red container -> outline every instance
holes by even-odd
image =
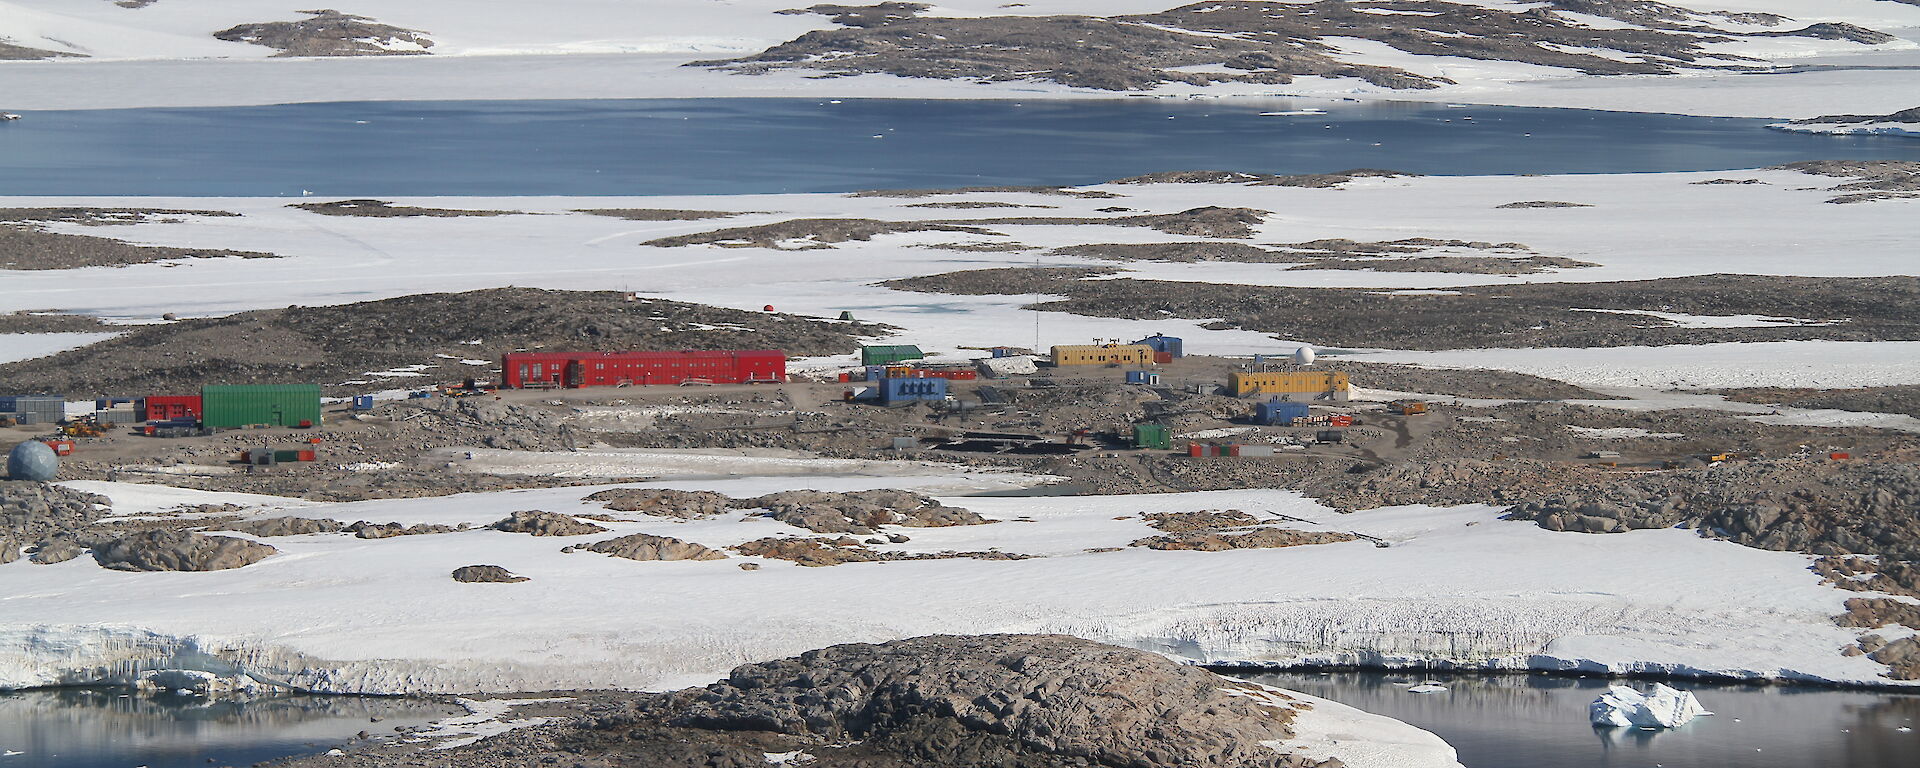
[[[45,439],[40,441],[52,449],[56,456],[70,456],[74,451],[75,445],[73,441],[61,439]]]
[[[298,461],[309,462],[316,460],[316,452],[313,450],[300,450],[297,455]]]
[[[1189,448],[1189,457],[1201,457],[1206,455],[1205,450],[1207,446],[1196,443],[1190,443]]]
[[[1844,452],[1834,452],[1829,454],[1829,458],[1832,460],[1847,460],[1851,458],[1850,453]]]
[[[199,419],[202,414],[202,398],[196,394],[189,396],[149,396],[143,399],[145,414],[142,419],[148,421],[162,421],[180,418],[188,418]]]
[[[1157,364],[1168,364],[1172,362],[1174,354],[1170,351],[1156,351],[1154,354],[1154,362]]]
[[[1338,426],[1345,427],[1352,426],[1353,420],[1353,416],[1349,414],[1334,414],[1329,416],[1328,423],[1332,426]]]
[[[1238,457],[1240,454],[1240,450],[1241,446],[1237,444],[1222,446],[1225,449],[1223,455],[1230,457]]]

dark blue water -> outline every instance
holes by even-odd
[[[0,693],[0,766],[11,768],[202,768],[214,765],[242,766],[285,757],[322,753],[362,732],[395,736],[394,726],[418,726],[450,714],[446,706],[412,699],[333,696],[285,695],[242,701],[215,701],[189,696],[144,696],[117,689],[62,689]]]
[[[1453,744],[1466,768],[1860,768],[1913,768],[1920,765],[1920,696],[1787,686],[1765,687],[1678,682],[1671,685],[1694,692],[1714,715],[1669,731],[1594,728],[1587,723],[1586,706],[1613,682],[1603,680],[1521,675],[1490,676],[1368,673],[1288,673],[1244,676],[1252,680],[1334,700],[1426,729]],[[1435,694],[1407,693],[1405,682],[1431,679],[1442,682],[1450,690]]]
[[[271,106],[33,112],[0,126],[0,195],[175,195],[198,196],[493,195],[733,194],[992,185],[1089,183],[1156,171],[1206,169],[1300,173],[1371,167],[1429,174],[1607,173],[1751,168],[1805,159],[1920,159],[1920,139],[1887,136],[1831,137],[1765,130],[1765,121],[1579,110],[1280,100],[1236,104],[1148,99],[1028,102],[896,100],[698,99],[327,103]],[[1321,116],[1261,116],[1263,112],[1313,106],[1330,110]]]

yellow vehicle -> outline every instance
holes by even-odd
[[[105,435],[108,431],[107,427],[90,418],[74,420],[62,425],[59,430],[60,434],[69,437],[99,437]]]
[[[1429,405],[1423,401],[1398,400],[1387,403],[1388,412],[1407,416],[1429,413]]]

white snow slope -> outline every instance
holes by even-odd
[[[0,567],[0,688],[127,679],[142,668],[179,667],[234,671],[315,690],[360,692],[534,690],[582,687],[667,688],[711,680],[735,665],[843,642],[869,642],[934,633],[1057,632],[1146,649],[1193,661],[1449,664],[1477,668],[1722,674],[1746,677],[1888,683],[1879,663],[1838,653],[1862,632],[1832,624],[1850,593],[1821,585],[1808,556],[1751,549],[1674,529],[1599,535],[1548,532],[1529,523],[1501,521],[1492,507],[1400,507],[1343,515],[1282,490],[1114,497],[945,497],[1000,522],[956,528],[902,529],[912,541],[878,548],[914,552],[1000,550],[1039,556],[1015,561],[952,559],[807,568],[780,561],[735,556],[719,561],[635,562],[561,547],[646,531],[716,547],[805,531],[740,511],[697,522],[635,516],[604,534],[541,538],[482,529],[371,540],[336,534],[267,538],[281,553],[242,569],[201,573],[130,573],[102,569],[86,557],[51,566],[20,561]],[[521,509],[605,513],[582,498],[598,486],[337,504],[263,504],[259,498],[86,481],[72,485],[111,496],[119,514],[148,513],[195,497],[246,504],[258,514],[483,526]],[[1285,527],[1359,531],[1392,543],[1383,549],[1365,541],[1282,549],[1215,552],[1157,551],[1125,546],[1150,534],[1139,513],[1224,508],[1310,519]],[[747,496],[796,486],[790,478],[667,482]],[[515,584],[462,584],[448,574],[468,564],[497,564],[532,580]],[[825,490],[914,486],[911,479],[822,477],[808,485]]]
[[[739,76],[679,66],[689,61],[751,54],[816,29],[836,28],[826,15],[775,13],[795,5],[784,0],[644,0],[555,0],[539,3],[481,3],[435,0],[338,9],[427,33],[435,42],[430,55],[333,60],[268,58],[273,49],[213,39],[213,32],[241,23],[299,20],[313,4],[282,0],[163,0],[141,8],[71,0],[4,0],[0,2],[0,42],[86,56],[52,61],[3,62],[8,85],[2,106],[13,110],[249,104],[333,100],[778,96],[969,98],[1110,96],[1117,94],[1027,81],[990,84],[874,76],[814,79],[801,72]],[[1792,17],[1773,30],[1792,30],[1817,22],[1845,22],[1900,35],[1904,39],[1877,45],[1809,38],[1755,38],[1711,46],[1714,54],[1750,56],[1767,62],[1861,66],[1853,71],[1810,71],[1761,76],[1696,72],[1672,76],[1601,76],[1524,64],[1410,55],[1367,41],[1341,42],[1343,61],[1397,66],[1459,82],[1433,91],[1389,90],[1348,78],[1303,77],[1286,86],[1167,85],[1152,93],[1165,96],[1330,96],[1597,108],[1711,115],[1796,118],[1838,113],[1871,114],[1909,108],[1917,77],[1913,71],[1875,67],[1919,61],[1920,7],[1882,0],[1701,0],[1684,4],[1704,10],[1765,11]],[[1037,0],[1014,8],[994,0],[949,0],[928,13],[949,16],[1080,14],[1111,15],[1159,11],[1182,5],[1178,0]],[[1467,0],[1511,12],[1533,4],[1508,0]],[[1597,29],[1624,26],[1615,20],[1581,17]],[[1761,32],[1764,27],[1735,25],[1709,17],[1724,28]]]

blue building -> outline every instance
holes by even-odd
[[[1268,425],[1290,426],[1297,419],[1306,419],[1309,415],[1308,403],[1283,400],[1276,397],[1266,402],[1259,403],[1255,405],[1254,421],[1259,424]]]
[[[937,401],[946,399],[948,395],[949,380],[942,378],[884,378],[878,381],[878,393],[880,402],[887,405],[916,401]]]
[[[1166,336],[1162,334],[1155,335],[1136,341],[1136,344],[1145,345],[1151,348],[1157,353],[1165,353],[1171,358],[1176,359],[1184,356],[1182,338]]]

